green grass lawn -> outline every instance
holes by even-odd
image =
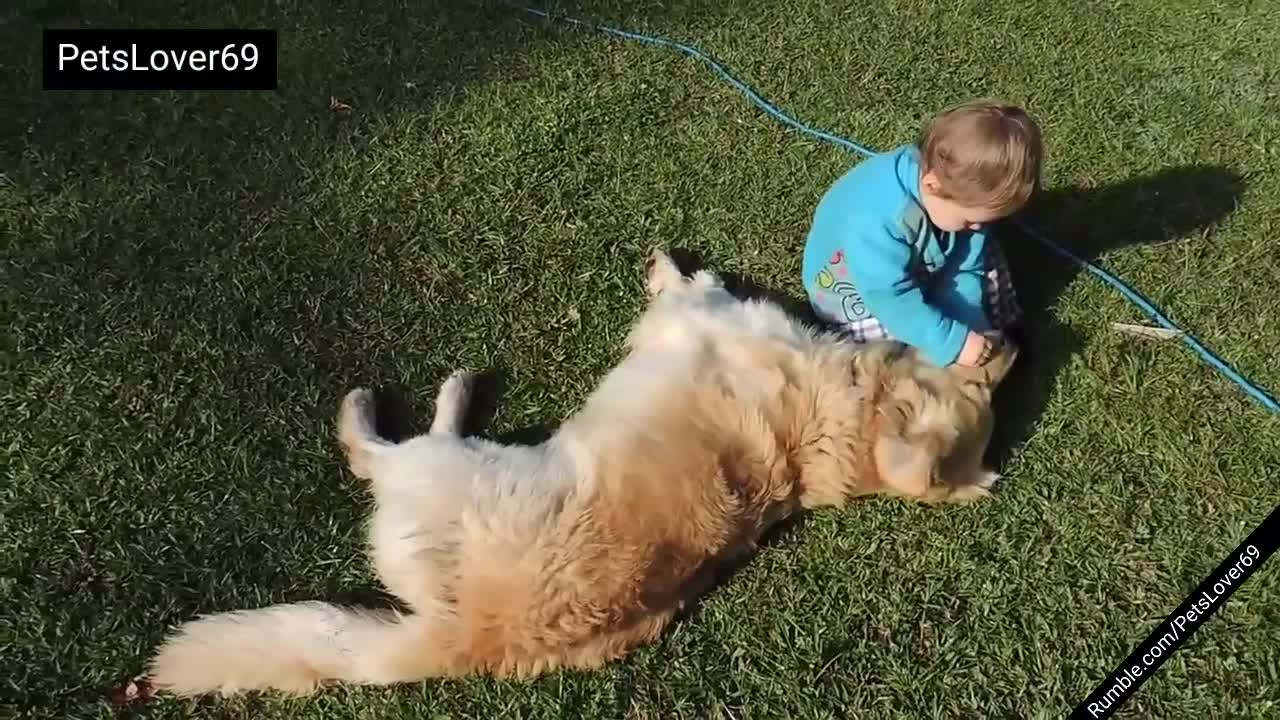
[[[435,386],[454,367],[494,371],[503,386],[484,433],[523,438],[557,424],[619,356],[625,329],[642,307],[641,257],[654,243],[680,247],[791,300],[802,297],[798,276],[805,224],[821,192],[856,158],[782,129],[699,65],[675,54],[531,24],[482,2],[415,0],[120,2],[20,2],[0,12],[0,310],[4,323],[0,403],[0,712],[32,717],[263,718],[1060,718],[1090,691],[1280,500],[1280,422],[1179,344],[1126,339],[1108,325],[1146,319],[1114,292],[1023,238],[1007,238],[1031,324],[1027,358],[1001,397],[1000,459],[1008,480],[991,503],[941,510],[877,500],[795,523],[658,643],[598,673],[558,672],[529,683],[474,680],[366,690],[332,689],[309,701],[261,697],[112,710],[103,693],[137,671],[168,626],[201,613],[303,599],[378,601],[362,550],[367,495],[344,469],[332,432],[338,398],[356,384],[400,388],[422,427]],[[1279,391],[1280,17],[1275,4],[1203,0],[979,1],[617,0],[560,7],[693,41],[714,52],[770,98],[810,122],[882,149],[909,139],[934,110],[970,97],[995,94],[1027,105],[1044,123],[1048,144],[1047,192],[1034,213],[1047,233],[1112,267],[1263,386]],[[278,93],[40,93],[39,27],[263,26],[281,30]],[[1123,708],[1125,718],[1276,718],[1280,708],[1280,566],[1275,561],[1252,578]]]

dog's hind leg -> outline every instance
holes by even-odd
[[[338,438],[346,453],[350,468],[356,476],[365,479],[372,479],[374,458],[397,448],[396,444],[378,435],[374,422],[375,405],[373,393],[366,389],[356,389],[349,392],[343,399],[338,418]],[[472,395],[474,380],[472,374],[457,370],[441,386],[437,395],[435,412],[429,434],[437,436],[460,436]]]
[[[466,371],[455,371],[441,386],[436,396],[435,412],[429,433],[433,435],[460,435],[473,392],[474,376]]]
[[[474,377],[466,371],[456,371],[442,383],[436,397],[434,416],[427,436],[415,438],[402,447],[402,459],[387,464],[385,469],[374,478],[371,488],[378,502],[369,529],[370,556],[379,578],[388,590],[419,613],[436,614],[447,608],[452,564],[455,560],[458,527],[456,516],[467,492],[467,478],[477,473],[472,453],[460,435],[473,390]]]
[[[345,452],[350,469],[357,477],[367,480],[372,479],[374,458],[379,452],[392,448],[394,444],[378,436],[374,423],[375,403],[373,393],[366,389],[356,389],[349,392],[342,401],[338,417],[338,439]]]

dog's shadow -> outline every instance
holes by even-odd
[[[491,435],[490,430],[497,415],[499,404],[508,387],[506,368],[496,367],[477,374],[474,379],[473,392],[464,422],[462,434],[468,436],[483,437],[504,445],[538,445],[550,438],[555,428],[547,424],[529,426]],[[423,432],[422,428],[429,424],[416,412],[409,393],[397,386],[387,386],[375,390],[375,426],[379,435],[393,442],[403,442]]]
[[[664,249],[684,275],[689,276],[701,269],[713,270],[723,283],[725,290],[740,300],[765,300],[781,307],[791,316],[806,323],[815,324],[819,321],[811,307],[799,292],[797,283],[797,292],[789,293],[760,284],[748,276],[735,272],[712,267],[705,257],[690,248],[677,246]]]

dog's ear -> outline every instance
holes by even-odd
[[[909,497],[923,497],[929,489],[938,455],[932,449],[910,442],[898,435],[883,432],[877,437],[873,451],[874,462],[881,481],[893,491]]]

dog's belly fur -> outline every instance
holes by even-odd
[[[743,306],[733,303],[701,320],[664,327],[662,315],[651,314],[653,338],[640,337],[634,351],[607,375],[579,412],[536,454],[514,468],[507,461],[470,463],[453,478],[433,470],[439,483],[459,482],[468,488],[455,528],[461,572],[451,592],[459,637],[456,673],[479,669],[501,674],[535,672],[554,665],[596,665],[656,636],[686,601],[703,589],[722,560],[748,550],[769,524],[790,511],[796,502],[793,471],[770,417],[782,389],[776,367],[752,365],[720,325],[742,332]],[[416,457],[405,470],[439,466],[434,458]],[[425,535],[432,530],[416,524],[399,529]]]
[[[476,672],[527,676],[556,666],[595,667],[657,637],[684,605],[710,586],[717,568],[751,549],[769,525],[797,510],[882,491],[934,500],[979,498],[991,481],[974,462],[949,460],[968,481],[935,487],[938,469],[966,427],[980,421],[988,396],[881,348],[863,349],[804,327],[770,302],[739,302],[705,271],[685,279],[661,253],[648,274],[653,301],[630,333],[628,354],[552,438],[537,447],[506,446],[457,434],[470,392],[465,378],[456,375],[441,388],[431,432],[397,445],[375,436],[368,393],[356,390],[345,399],[338,430],[354,473],[368,480],[377,504],[369,531],[372,561],[381,580],[412,612],[350,611],[315,602],[210,616],[185,625],[162,646],[150,669],[155,686],[181,695],[272,688],[304,693],[329,680],[384,684]]]

